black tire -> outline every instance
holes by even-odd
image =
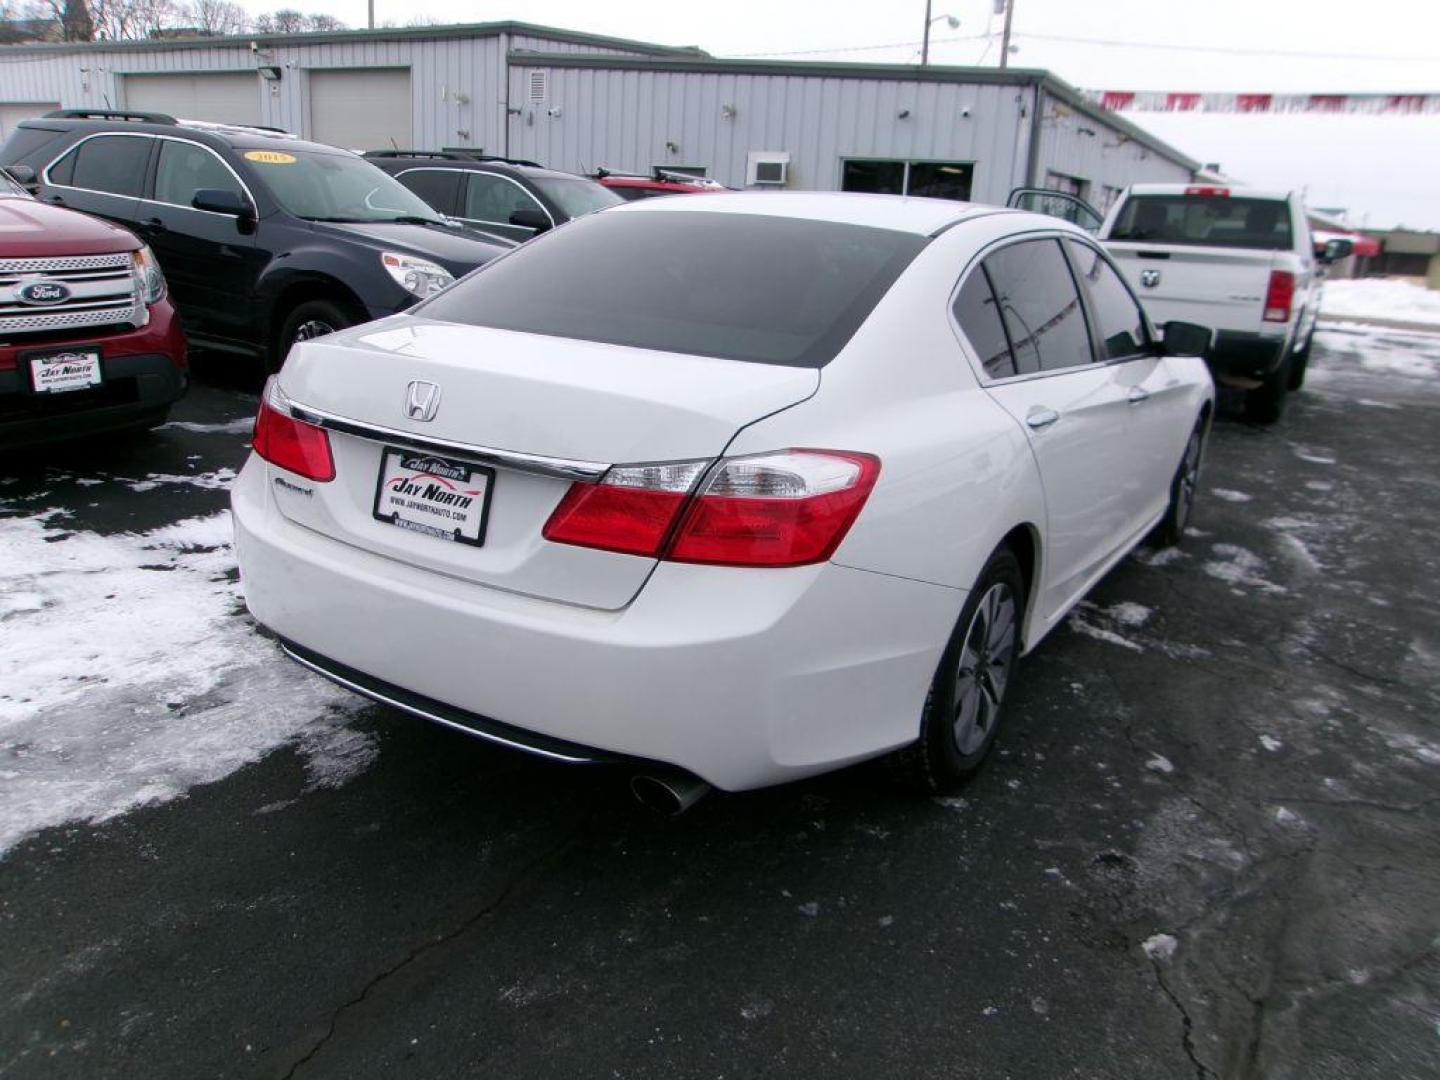
[[[1170,547],[1180,544],[1193,512],[1194,501],[1197,493],[1203,455],[1205,432],[1205,419],[1198,420],[1187,442],[1170,488],[1170,499],[1165,515],[1150,535],[1150,541],[1157,547]]]
[[[1314,331],[1313,328],[1302,348],[1294,354],[1291,360],[1291,365],[1287,388],[1291,391],[1298,391],[1303,387],[1313,342]]]
[[[924,706],[919,740],[890,756],[891,771],[906,785],[929,793],[945,793],[959,789],[981,769],[992,748],[1004,714],[1004,704],[1013,685],[1020,644],[1019,635],[1026,599],[1023,575],[1018,560],[1009,547],[1002,547],[989,558],[966,602],[945,649]],[[966,680],[962,662],[973,659],[971,670],[985,670],[985,677]],[[1005,626],[1002,602],[1009,602],[1009,623]],[[985,621],[989,614],[997,615],[994,628]]]
[[[1248,391],[1245,400],[1245,417],[1254,423],[1269,424],[1276,422],[1283,416],[1293,365],[1293,355],[1287,354],[1278,368],[1264,378],[1260,387]]]
[[[270,371],[279,370],[293,345],[299,340],[308,340],[354,325],[362,320],[342,305],[329,300],[318,299],[302,302],[291,310],[282,322],[280,331],[276,338],[270,364]]]

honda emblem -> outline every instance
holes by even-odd
[[[409,419],[425,422],[432,421],[438,410],[442,389],[435,383],[419,380],[409,382],[406,401],[406,414]]]
[[[1149,288],[1157,287],[1161,279],[1160,271],[1155,269],[1144,269],[1140,275],[1140,281],[1143,286]]]

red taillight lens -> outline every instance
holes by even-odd
[[[1295,274],[1286,271],[1274,270],[1270,275],[1264,307],[1263,320],[1273,322],[1285,322],[1289,320],[1295,292]]]
[[[1209,186],[1188,186],[1185,190],[1185,195],[1190,195],[1208,197],[1227,197],[1231,194],[1229,187]]]
[[[879,460],[870,455],[814,450],[795,450],[723,461],[711,471],[701,490],[692,497],[689,492],[709,462],[614,468],[600,484],[575,484],[544,526],[544,536],[549,540],[676,561],[736,566],[795,566],[827,560],[840,544],[867,499],[879,472]]]
[[[312,481],[327,482],[335,478],[335,470],[327,433],[321,428],[295,419],[289,412],[288,402],[272,377],[265,389],[257,416],[252,441],[252,449],[265,461]]]

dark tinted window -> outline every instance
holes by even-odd
[[[81,143],[73,153],[74,166],[68,183],[78,188],[127,196],[138,196],[142,188],[145,168],[152,142],[149,138],[117,135],[96,137]]]
[[[969,163],[952,163],[914,162],[910,165],[908,195],[951,199],[961,201],[969,201],[973,172],[973,165]]]
[[[1112,266],[1092,247],[1073,241],[1066,241],[1079,272],[1086,283],[1096,323],[1096,335],[1101,341],[1106,356],[1111,359],[1130,356],[1143,351],[1148,343],[1144,320],[1140,307]]]
[[[926,241],[925,237],[891,230],[771,216],[679,211],[635,211],[591,214],[533,240],[415,310],[425,317],[530,333],[757,362],[820,368],[838,352]]]
[[[511,213],[522,211],[546,212],[540,203],[518,184],[501,175],[488,173],[472,172],[467,175],[468,184],[463,217],[491,223],[509,224]]]
[[[13,129],[0,148],[0,163],[9,164],[30,164],[38,173],[47,161],[63,148],[63,132],[21,124]]]
[[[1288,250],[1293,246],[1289,206],[1282,200],[1221,196],[1183,195],[1134,195],[1123,205],[1109,238],[1115,240],[1150,241],[1169,244],[1252,248],[1266,250]]]
[[[454,170],[418,169],[406,172],[397,177],[402,184],[436,210],[447,215],[455,213],[457,192],[462,174]]]
[[[874,161],[848,160],[843,164],[842,191],[890,194],[904,194],[905,164],[901,161]]]
[[[1094,361],[1084,315],[1074,281],[1057,240],[1024,241],[1005,247],[984,259],[1013,348],[1016,370],[1018,374],[1064,369]]]
[[[154,198],[158,201],[189,207],[196,191],[202,189],[224,189],[243,196],[242,188],[234,176],[215,154],[204,148],[190,143],[161,140],[155,182]]]
[[[1002,378],[1016,374],[1015,366],[993,291],[983,266],[975,268],[962,285],[953,307],[955,317],[980,359],[988,376],[992,378]]]

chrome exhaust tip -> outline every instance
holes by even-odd
[[[635,798],[644,806],[666,816],[675,817],[685,812],[711,790],[711,785],[700,779],[689,774],[676,772],[668,774],[638,775],[631,779],[631,791]]]

